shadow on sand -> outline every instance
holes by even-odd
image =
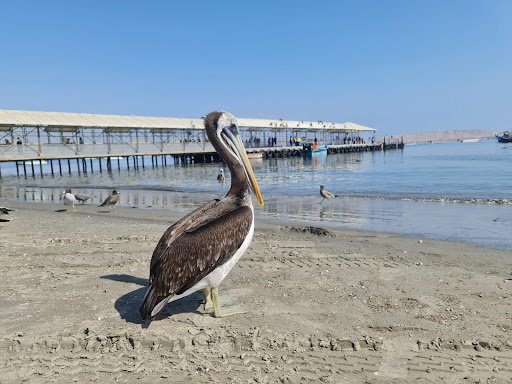
[[[109,275],[101,276],[101,278],[123,283],[134,284],[142,286],[118,298],[115,303],[115,308],[123,319],[127,322],[135,324],[139,324],[144,327],[150,326],[142,322],[139,316],[139,307],[146,292],[147,280],[142,278],[124,274]],[[154,321],[158,321],[163,320],[173,315],[181,313],[193,312],[200,313],[198,310],[204,301],[202,293],[199,291],[190,295],[169,303]]]

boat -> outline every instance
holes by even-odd
[[[500,135],[496,135],[498,142],[504,143],[508,143],[512,142],[512,136],[510,132],[509,131],[505,131]]]
[[[263,157],[263,153],[261,152],[248,152],[247,155],[248,158],[251,159],[261,159]]]
[[[327,146],[318,147],[316,143],[312,143],[314,144],[304,144],[302,149],[302,153],[306,155],[328,154],[327,153]]]
[[[480,140],[478,139],[465,139],[461,140],[461,142],[477,142]]]

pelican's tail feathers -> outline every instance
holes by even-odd
[[[152,320],[158,316],[158,315],[169,301],[172,296],[165,297],[159,296],[155,291],[154,287],[150,285],[144,297],[139,309],[139,313],[141,318],[144,322],[148,322]]]

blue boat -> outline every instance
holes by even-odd
[[[317,147],[316,144],[306,144],[304,145],[303,146],[302,153],[306,155],[326,154],[327,154],[327,146]]]

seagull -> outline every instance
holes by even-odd
[[[77,211],[76,210],[74,205],[76,201],[76,198],[74,194],[72,193],[70,188],[67,188],[66,190],[61,193],[65,196],[64,197],[63,200],[65,205],[68,207],[71,206],[73,207],[73,211]],[[69,212],[69,208],[67,208],[68,213]]]
[[[99,207],[107,206],[108,204],[109,208],[109,213],[113,212],[112,211],[112,207],[113,207],[113,211],[116,212],[115,204],[118,202],[120,193],[116,190],[114,189],[111,195],[106,198],[105,200]]]
[[[325,190],[323,185],[321,185],[320,188],[320,194],[323,199],[319,202],[322,203],[325,198],[329,199],[330,198],[338,197],[338,195],[335,195],[331,193],[326,190]]]
[[[220,172],[217,177],[217,180],[221,181],[223,184],[225,181],[225,175],[223,169],[220,169]]]
[[[74,195],[77,201],[78,201],[83,204],[89,199],[91,198],[91,196],[86,194],[80,193],[75,193]]]
[[[139,310],[141,319],[146,322],[155,319],[169,301],[173,301],[201,290],[205,299],[205,309],[211,311],[215,317],[223,317],[246,312],[243,308],[236,306],[229,308],[221,307],[219,300],[218,287],[248,247],[254,234],[254,212],[250,191],[252,190],[263,208],[263,200],[244,147],[239,135],[238,123],[234,116],[225,111],[216,111],[207,115],[204,123],[206,132],[211,143],[229,168],[231,175],[231,187],[225,198],[209,201],[184,217],[167,229],[158,243],[152,255],[148,287]]]
[[[4,207],[0,207],[0,215],[8,215],[10,211],[15,211],[15,210]],[[10,220],[11,219],[6,219],[0,218],[0,222],[9,222]]]

